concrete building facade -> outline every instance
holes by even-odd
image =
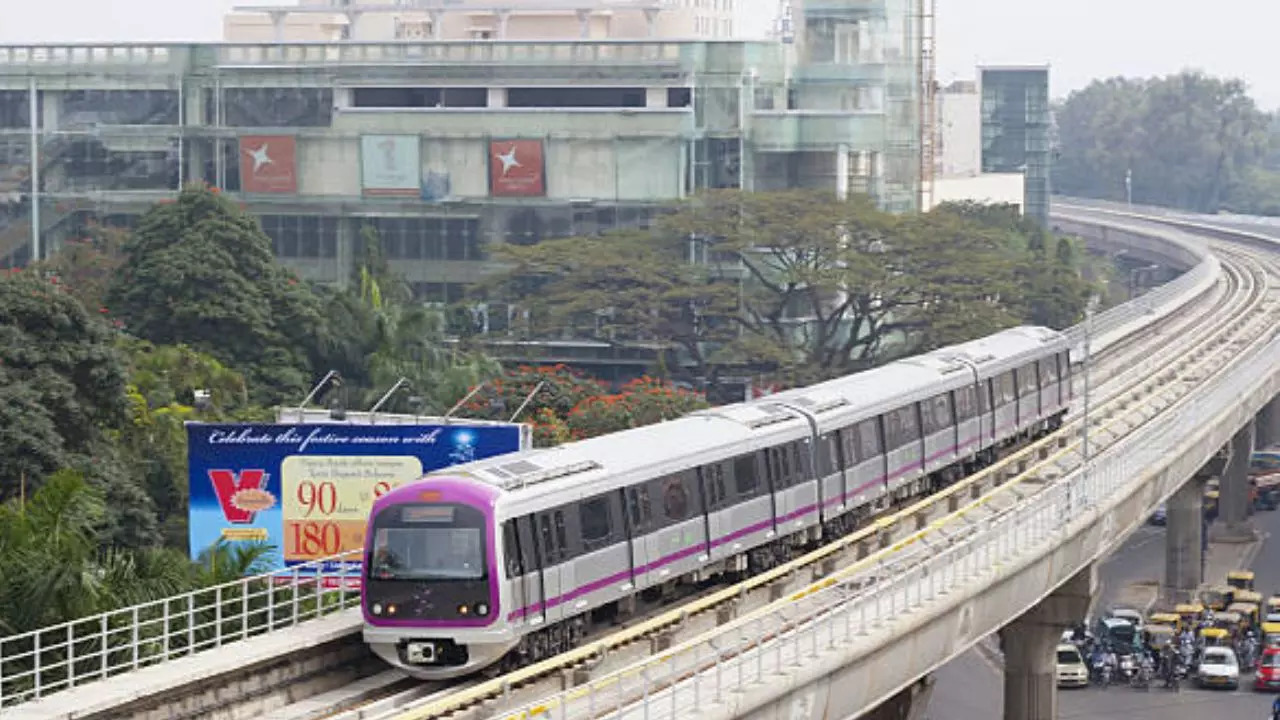
[[[621,39],[439,40],[0,47],[0,264],[21,263],[81,234],[89,221],[128,226],[155,201],[172,196],[185,182],[204,181],[219,187],[259,217],[280,258],[310,280],[345,282],[364,226],[377,228],[389,254],[425,301],[454,301],[485,274],[492,243],[520,243],[646,224],[656,211],[703,188],[773,189],[807,187],[870,193],[889,211],[914,209],[919,185],[916,61],[907,0],[821,0],[798,12],[795,41]]]

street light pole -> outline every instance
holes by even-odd
[[[1126,170],[1125,180],[1126,196],[1127,204],[1131,209],[1132,205],[1132,172],[1131,168]]]

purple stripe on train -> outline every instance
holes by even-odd
[[[775,524],[780,525],[816,512],[820,504],[811,504],[779,517],[776,521],[772,518],[747,526],[715,539],[710,543],[698,543],[637,568],[634,575],[651,572],[700,552],[707,552],[746,536],[771,529]],[[550,599],[545,603],[538,602],[510,612],[507,619],[513,620],[564,604],[616,584],[630,582],[634,573],[629,569],[584,584],[564,594]],[[882,476],[857,487],[850,491],[824,501],[823,506],[841,503],[856,497],[870,487],[890,481],[922,467],[924,463],[916,461],[897,469],[887,477]],[[979,442],[976,436],[958,445],[947,448],[930,456],[929,461],[959,451]]]

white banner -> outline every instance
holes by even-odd
[[[420,192],[421,173],[420,158],[420,138],[415,135],[366,135],[361,137],[362,190],[365,195],[418,196]]]

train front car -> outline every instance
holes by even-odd
[[[385,661],[420,679],[446,679],[475,673],[499,660],[515,642],[502,616],[494,512],[499,489],[464,477],[429,477],[406,485],[380,498],[374,505],[366,534],[362,602],[365,642]]]

